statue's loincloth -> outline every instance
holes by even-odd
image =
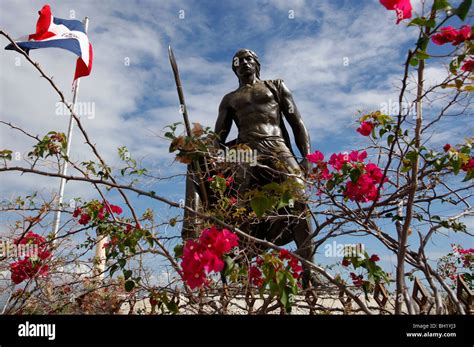
[[[257,165],[254,166],[242,165],[236,174],[235,181],[241,193],[260,187],[272,182],[281,183],[286,180],[291,179],[303,185],[303,173],[294,155],[287,145],[284,139],[278,136],[266,136],[265,138],[238,142],[244,144],[257,151]],[[299,193],[303,193],[300,189]]]

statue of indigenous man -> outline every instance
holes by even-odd
[[[312,259],[314,249],[311,242],[311,224],[307,214],[308,210],[303,200],[304,196],[303,181],[310,168],[306,155],[310,153],[310,138],[290,91],[281,80],[260,80],[260,63],[257,55],[249,49],[241,49],[233,56],[232,69],[240,81],[237,89],[225,95],[220,103],[218,115],[214,130],[218,137],[218,146],[225,148],[231,144],[226,141],[234,122],[238,128],[238,138],[230,143],[244,145],[257,155],[256,165],[240,165],[234,175],[234,183],[240,198],[250,191],[272,183],[282,184],[292,182],[294,187],[294,202],[280,211],[280,217],[272,218],[262,218],[262,222],[238,226],[244,231],[256,237],[282,245],[295,241],[300,255],[308,260]],[[292,150],[289,134],[285,126],[284,119],[290,125],[296,145],[303,159],[299,162]],[[198,200],[195,189],[192,196],[191,183],[188,177],[187,192],[187,202],[189,207]],[[306,287],[309,281],[309,270],[305,270],[303,281]],[[183,237],[185,229],[183,226]]]

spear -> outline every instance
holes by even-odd
[[[187,136],[191,137],[192,135],[191,128],[188,115],[183,92],[180,78],[178,68],[174,54],[172,50],[171,46],[169,46],[169,58],[172,68],[174,76],[178,94],[180,103],[180,109],[182,113],[184,120]],[[206,206],[208,201],[207,193],[205,187],[203,179],[201,173],[201,169],[198,160],[193,160],[192,166],[188,166],[188,175],[191,174],[196,173],[199,182],[199,186],[201,193],[201,197],[203,201],[203,205]]]

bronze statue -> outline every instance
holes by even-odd
[[[281,183],[291,179],[296,183],[298,196],[304,196],[303,181],[311,166],[305,156],[310,153],[310,141],[308,133],[291,93],[282,80],[261,80],[259,59],[255,53],[248,49],[241,49],[233,57],[232,68],[239,81],[239,88],[224,96],[220,104],[218,116],[215,127],[215,132],[220,138],[216,145],[225,148],[237,144],[245,144],[258,154],[256,166],[242,165],[235,175],[235,184],[240,196],[251,190],[273,182]],[[297,199],[292,206],[281,209],[282,218],[266,219],[259,223],[239,225],[242,230],[254,236],[282,245],[295,241],[300,255],[308,260],[312,259],[314,248],[311,241],[311,224],[307,215],[307,208],[303,201]],[[196,209],[199,200],[197,182],[188,175],[186,191],[187,205]],[[296,145],[302,157],[299,164],[292,149],[289,135],[285,127],[284,118],[288,122],[293,132]],[[189,223],[190,214],[185,212],[185,222],[183,226],[183,239],[193,235]],[[234,122],[238,129],[238,136],[236,140],[226,143],[227,138]],[[310,278],[310,271],[306,268],[303,277],[303,283],[306,288]]]

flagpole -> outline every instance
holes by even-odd
[[[63,202],[66,179],[65,177],[61,177],[59,192],[58,204],[58,208],[55,214],[53,225],[54,243],[59,231],[60,222],[61,214],[61,205]],[[106,241],[106,236],[98,240],[95,256],[97,260],[97,267],[98,273],[102,273],[105,266],[105,251],[103,247]],[[74,125],[74,119],[71,113],[69,121],[67,139],[66,156],[69,158],[72,141],[72,137]],[[79,89],[80,85],[80,78],[77,78],[74,85],[73,101],[71,107],[73,110],[77,102]],[[60,172],[62,176],[66,176],[68,164],[66,160],[64,160],[63,165]],[[88,27],[89,23],[89,18],[87,17],[83,20],[85,32],[87,34]]]
[[[61,177],[59,192],[58,208],[55,214],[54,222],[53,227],[54,240],[56,239],[59,229],[61,214],[61,205],[63,201],[66,180],[64,177]],[[67,140],[66,155],[69,159],[71,145],[72,141],[72,136],[74,124],[74,119],[71,113],[69,121]],[[79,88],[80,84],[80,77],[74,83],[74,88],[73,101],[71,107],[74,110],[75,105],[77,101]],[[61,175],[64,176],[67,174],[67,170],[68,164],[66,160],[64,160],[60,172]],[[85,32],[87,33],[88,26],[89,20],[86,16],[84,20],[84,24]]]

